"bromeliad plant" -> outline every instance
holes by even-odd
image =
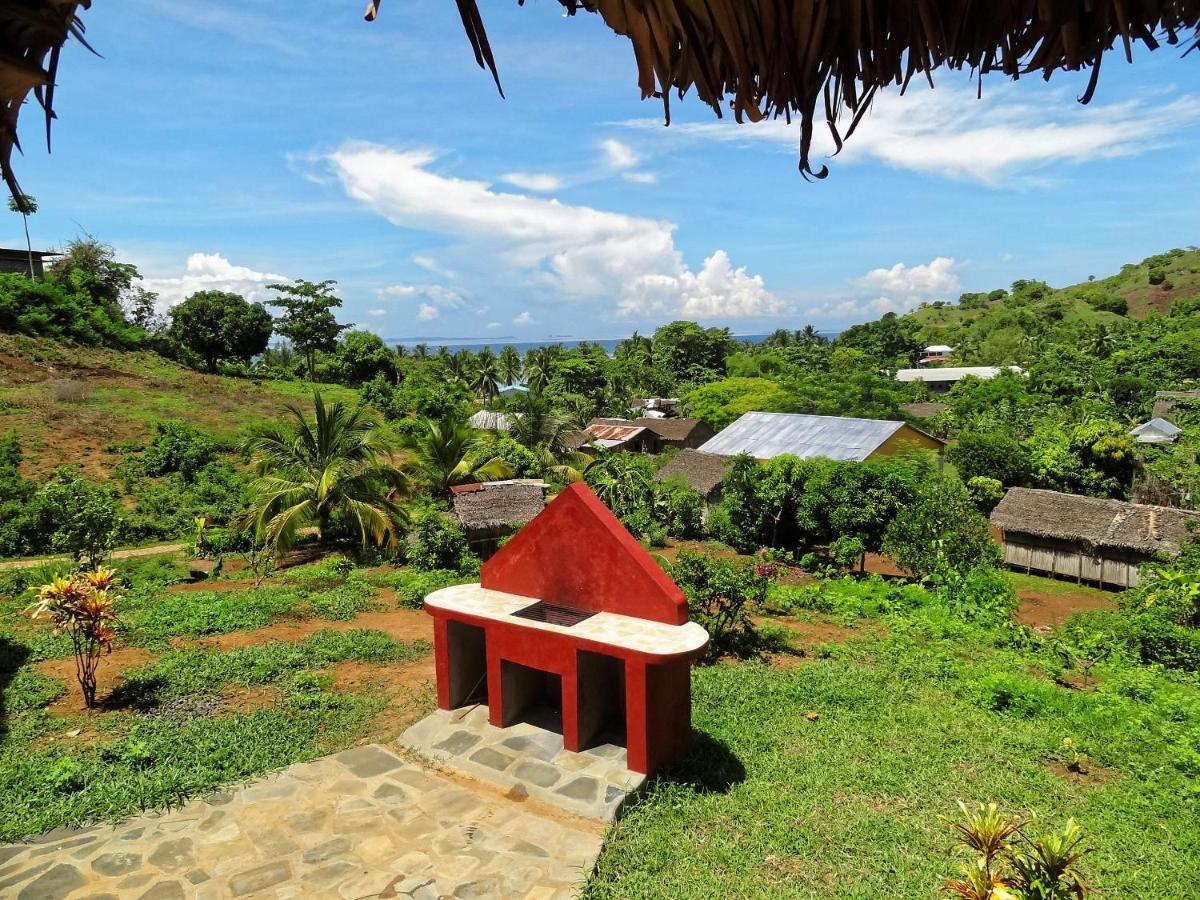
[[[973,811],[960,801],[963,819],[952,824],[957,839],[969,859],[960,866],[960,875],[944,879],[942,890],[964,900],[1085,900],[1089,890],[1078,867],[1079,862],[1088,851],[1082,848],[1084,837],[1082,829],[1072,820],[1068,820],[1062,830],[1043,833],[1031,838],[1026,833],[1029,823],[1001,812],[995,803],[981,804]]]
[[[38,599],[33,607],[32,618],[48,617],[56,629],[69,635],[72,641],[76,665],[76,673],[87,708],[94,708],[96,704],[96,673],[101,653],[111,651],[117,623],[116,605],[121,596],[116,573],[112,568],[99,567],[91,571],[79,572],[67,577],[57,577],[37,590]]]

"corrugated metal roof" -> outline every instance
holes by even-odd
[[[624,442],[632,439],[646,429],[642,426],[626,425],[616,425],[600,423],[589,424],[586,430],[587,434],[592,438],[598,441],[607,441]]]
[[[906,424],[896,421],[779,413],[751,412],[744,415],[699,448],[702,453],[730,456],[745,452],[759,459],[768,459],[787,454],[803,458],[823,457],[835,460],[863,461]]]
[[[994,378],[1005,371],[1011,371],[1019,374],[1024,371],[1016,366],[976,366],[974,367],[955,367],[899,369],[895,374],[895,380],[902,382],[914,382],[918,381],[931,382],[958,381],[966,377],[971,376],[986,380]]]
[[[1182,430],[1172,422],[1161,417],[1155,417],[1150,420],[1137,426],[1130,431],[1129,435],[1135,437],[1140,443],[1152,443],[1171,442],[1175,440]]]
[[[509,431],[514,419],[518,418],[520,414],[511,414],[499,411],[479,410],[468,419],[468,423],[471,428],[478,430]]]

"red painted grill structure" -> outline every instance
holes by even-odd
[[[576,483],[565,490],[482,567],[480,584],[450,587],[427,596],[426,609],[433,617],[439,707],[451,710],[486,699],[491,725],[504,728],[521,720],[562,731],[565,749],[577,752],[605,742],[625,745],[628,769],[648,774],[684,754],[690,742],[690,666],[708,643],[705,630],[688,619],[686,599],[669,577],[585,485]]]

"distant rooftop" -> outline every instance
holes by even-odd
[[[970,367],[909,368],[896,370],[895,380],[902,382],[955,382],[967,377],[974,377],[986,380],[994,378],[1006,371],[1023,375],[1023,370],[1016,366],[976,366]]]
[[[864,461],[901,429],[909,429],[916,435],[924,434],[906,423],[897,421],[781,413],[751,412],[745,414],[698,449],[703,453],[730,456],[746,452],[758,459],[769,459],[786,454],[804,458],[822,457],[834,460]]]

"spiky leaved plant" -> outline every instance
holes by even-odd
[[[970,860],[962,865],[959,878],[946,878],[942,889],[966,900],[1014,900],[1020,896],[1011,892],[1012,884],[1005,874],[1010,841],[1023,825],[1020,820],[1002,813],[996,803],[980,804],[976,810],[970,810],[961,800],[958,804],[964,818],[951,824],[960,842],[970,854]]]
[[[1086,897],[1088,889],[1078,864],[1089,850],[1082,847],[1084,832],[1073,819],[1068,819],[1062,830],[1043,833],[1034,839],[1019,835],[1020,843],[1010,851],[1010,858],[1014,874],[1013,882],[1026,900],[1080,900]]]
[[[72,641],[76,665],[76,674],[87,708],[96,706],[96,673],[101,652],[110,652],[116,632],[117,619],[116,606],[120,593],[116,571],[110,568],[99,567],[94,570],[56,578],[38,589],[38,599],[33,608],[32,618],[48,617],[56,629],[69,635]]]

